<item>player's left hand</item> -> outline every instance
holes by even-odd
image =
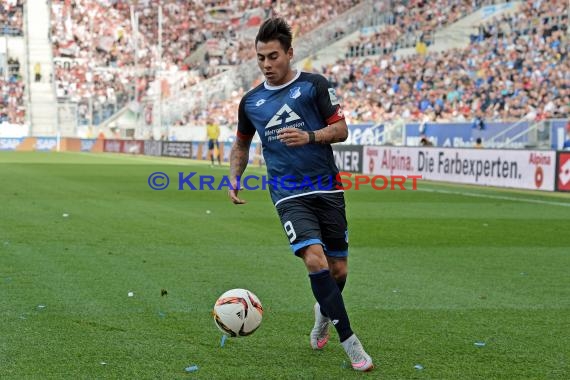
[[[281,142],[290,147],[295,147],[305,145],[309,143],[309,135],[306,131],[296,128],[284,128],[278,133],[278,137]]]

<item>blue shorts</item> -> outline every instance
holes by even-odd
[[[209,139],[208,144],[208,148],[209,150],[213,150],[215,145],[219,150],[219,144],[218,140],[214,139]]]
[[[342,192],[316,193],[288,199],[280,203],[276,207],[282,225],[289,240],[292,251],[295,255],[299,255],[299,251],[303,248],[313,244],[321,244],[327,256],[340,258],[348,256],[348,235],[344,196]]]

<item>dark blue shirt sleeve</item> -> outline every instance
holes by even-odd
[[[331,87],[325,77],[321,75],[315,75],[316,98],[317,106],[320,114],[327,125],[329,125],[345,118],[340,104],[340,100],[337,98],[335,90]]]
[[[249,119],[245,110],[245,103],[246,97],[244,96],[241,100],[239,105],[238,116],[237,138],[244,140],[251,140],[255,134],[256,130],[254,126]]]

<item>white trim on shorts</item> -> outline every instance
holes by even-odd
[[[277,201],[274,205],[275,206],[284,201],[287,200],[303,196],[308,195],[319,193],[333,193],[344,192],[344,190],[340,189],[338,190],[329,190],[331,191],[322,190],[307,192],[308,193],[297,194],[283,198]]]

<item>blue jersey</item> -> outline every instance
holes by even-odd
[[[268,170],[269,188],[273,203],[277,204],[284,200],[312,193],[341,191],[341,184],[337,179],[338,170],[335,164],[331,146],[327,144],[309,144],[298,147],[288,147],[278,139],[277,134],[283,128],[296,128],[307,131],[316,131],[345,118],[334,91],[322,75],[298,72],[292,81],[280,86],[270,86],[265,82],[248,92],[242,99],[239,106],[239,115],[237,137],[241,139],[251,139],[257,130],[262,143],[264,157]]]

